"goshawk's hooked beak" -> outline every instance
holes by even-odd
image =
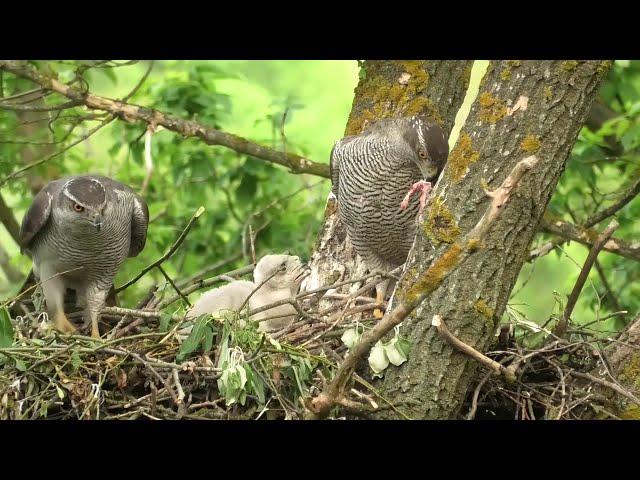
[[[101,228],[102,224],[102,215],[99,213],[95,213],[92,218],[91,223],[96,229],[99,232]]]
[[[431,179],[437,175],[438,171],[438,167],[434,164],[430,162],[419,162],[418,165],[421,173],[425,180]]]

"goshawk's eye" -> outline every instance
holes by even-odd
[[[80,212],[84,211],[84,207],[83,206],[76,203],[75,205],[74,203],[74,207],[73,207],[76,212]]]
[[[418,154],[420,158],[425,159],[427,158],[427,153],[424,149],[420,148],[418,151]]]

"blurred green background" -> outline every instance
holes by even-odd
[[[316,177],[293,175],[282,168],[220,147],[210,147],[195,139],[184,140],[172,132],[160,131],[153,136],[154,171],[147,195],[151,217],[148,243],[141,255],[126,262],[115,281],[118,286],[165,252],[201,204],[207,209],[185,243],[166,266],[169,274],[182,279],[220,260],[237,257],[249,223],[257,233],[257,255],[287,250],[308,259],[320,225],[330,182]],[[306,155],[316,161],[327,162],[333,143],[342,137],[360,72],[357,61],[243,61],[158,61],[143,85],[130,101],[201,122],[260,143]],[[550,207],[554,214],[581,220],[609,203],[638,176],[638,146],[640,142],[640,67],[637,61],[616,61],[600,99],[617,115],[595,133],[584,127]],[[59,175],[92,172],[112,176],[139,189],[144,179],[144,126],[115,121],[53,161]],[[510,302],[509,312],[520,311],[531,321],[543,323],[558,309],[570,291],[587,254],[587,248],[572,242],[523,268]],[[640,272],[635,262],[602,252],[600,260],[618,304],[603,296],[604,286],[594,269],[573,315],[576,320],[587,324],[620,308],[631,310],[629,315],[594,324],[600,330],[618,329],[639,310]],[[84,75],[93,93],[119,99],[128,93],[148,69],[147,61],[116,68],[90,70]],[[14,112],[0,110],[0,179],[22,164],[27,146],[13,143],[18,129]],[[32,198],[26,177],[21,177],[2,187],[1,193],[20,221]],[[469,91],[449,142],[453,146],[489,62],[477,61],[474,65]],[[640,232],[635,218],[640,214],[640,204],[636,198],[619,215],[621,226],[616,235],[634,241]],[[14,268],[25,274],[31,266],[4,229],[0,226],[0,242]],[[155,269],[127,291],[120,304],[133,305],[154,283],[164,281]],[[79,62],[46,62],[61,80],[70,79]],[[0,298],[11,298],[20,286],[0,272]],[[623,144],[625,151],[613,158],[604,150],[606,135]],[[5,95],[32,87],[27,84],[4,77]],[[58,118],[51,127],[57,139],[62,138],[69,124]],[[61,145],[68,143],[96,124],[94,120],[75,130]],[[247,258],[238,258],[219,272],[247,263]],[[32,173],[47,176],[51,171],[41,167]],[[532,248],[550,238],[539,234]]]

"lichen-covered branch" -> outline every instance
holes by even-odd
[[[0,64],[0,69],[29,80],[44,88],[55,92],[68,98],[72,101],[92,109],[107,111],[128,122],[142,121],[154,127],[160,125],[185,137],[195,137],[199,138],[209,145],[218,145],[226,147],[242,154],[269,161],[289,168],[291,172],[296,174],[305,173],[329,178],[329,168],[327,164],[318,163],[293,153],[285,153],[255,143],[241,137],[208,127],[195,121],[182,119],[160,111],[98,96],[63,83],[43,73],[21,61],[2,60]]]

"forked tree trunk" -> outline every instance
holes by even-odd
[[[401,298],[408,285],[457,237],[467,232],[476,224],[486,208],[488,199],[482,188],[497,187],[520,159],[535,154],[539,159],[538,165],[527,175],[479,250],[403,323],[402,331],[413,343],[409,360],[399,368],[390,366],[381,385],[383,395],[410,418],[456,418],[476,366],[472,361],[446,344],[431,327],[432,315],[440,314],[456,337],[484,352],[506,304],[542,215],[551,197],[577,135],[585,120],[610,62],[542,61],[503,61],[490,64],[468,118],[430,202],[394,299]],[[381,62],[364,62],[365,77],[358,86],[346,134],[358,134],[367,121],[393,116],[428,113],[441,121],[446,131],[450,131],[468,85],[471,63],[451,61],[433,62]],[[328,201],[325,218],[311,262],[312,273],[306,289],[359,275],[363,271],[335,212],[335,203]],[[379,413],[379,418],[396,418],[392,409]]]
[[[582,61],[497,61],[491,63],[480,86],[480,90],[428,206],[396,295],[399,299],[407,286],[453,241],[473,228],[485,211],[489,200],[482,187],[490,190],[500,185],[519,160],[534,154],[540,161],[524,178],[477,252],[442,284],[403,324],[402,331],[412,342],[409,360],[399,368],[390,368],[385,375],[381,393],[412,419],[448,419],[457,417],[477,364],[442,340],[431,326],[432,315],[440,314],[452,333],[464,342],[483,352],[488,347],[523,263],[527,257],[528,248],[561,174],[580,129],[584,124],[610,62]],[[379,414],[385,418],[395,416],[391,410]]]

